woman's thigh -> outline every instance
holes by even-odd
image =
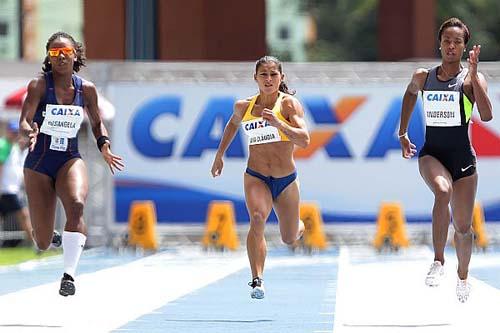
[[[55,220],[56,196],[53,180],[47,175],[25,168],[24,171],[25,187],[32,226],[35,231],[37,240],[48,239],[52,238]]]
[[[282,236],[286,238],[287,235],[293,238],[297,235],[298,229],[299,213],[300,203],[300,199],[299,186],[296,180],[289,184],[286,188],[276,199],[274,203],[274,208],[276,213],[278,217],[280,230]]]
[[[244,178],[244,182],[245,196],[247,208],[251,223],[265,223],[271,212],[273,204],[272,197],[271,193],[267,185],[260,179],[245,173]]]
[[[88,180],[86,166],[82,159],[76,158],[65,163],[58,172],[55,185],[56,191],[63,205],[68,219],[69,219],[74,215],[81,215],[83,212],[83,206],[87,197],[88,189]]]

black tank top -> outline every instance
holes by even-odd
[[[430,69],[422,91],[424,116],[426,121],[426,126],[425,145],[431,148],[443,150],[455,150],[470,149],[471,144],[469,140],[468,131],[470,119],[472,114],[473,104],[463,92],[463,84],[468,72],[467,68],[462,69],[454,78],[446,81],[440,81],[437,76],[439,65]]]

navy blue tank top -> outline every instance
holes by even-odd
[[[37,123],[39,129],[41,128],[45,117],[46,104],[52,104],[57,105],[59,104],[56,97],[53,75],[51,71],[44,73],[46,83],[46,89],[45,94],[38,106],[34,116],[33,121]],[[73,101],[71,105],[84,107],[84,103],[82,83],[82,79],[73,73],[72,78],[73,85],[75,92]],[[50,148],[51,140],[50,136],[40,132],[38,135],[37,140],[33,153],[39,153],[48,152]],[[78,152],[78,138],[77,136],[73,138],[68,138],[67,148],[66,152]],[[56,152],[55,150],[50,152]]]

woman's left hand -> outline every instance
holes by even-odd
[[[477,66],[478,68],[479,57],[481,46],[482,45],[474,45],[472,49],[472,50],[469,51],[469,56],[467,59],[469,66],[469,71],[470,75],[474,77],[478,75]]]
[[[102,147],[101,152],[103,158],[108,165],[113,175],[115,170],[115,169],[121,171],[123,170],[125,166],[122,161],[121,157],[112,153],[110,149],[109,143],[105,143]]]

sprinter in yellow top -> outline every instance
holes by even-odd
[[[246,110],[241,123],[241,127],[248,138],[248,143],[250,146],[260,144],[284,141],[290,141],[288,137],[277,127],[272,126],[268,121],[263,118],[263,114],[259,116],[254,115],[252,111],[258,98],[261,95],[254,95],[251,99]],[[278,119],[290,125],[290,123],[281,113],[281,105],[285,96],[285,93],[279,92],[278,97],[271,111]]]
[[[265,56],[257,61],[254,76],[259,89],[259,95],[236,101],[233,115],[227,124],[211,169],[213,177],[220,176],[223,168],[223,156],[240,126],[248,137],[249,149],[249,156],[244,179],[245,198],[250,220],[250,227],[247,238],[247,250],[252,273],[252,281],[248,284],[252,287],[251,298],[264,299],[263,272],[266,254],[266,242],[264,236],[264,227],[273,207],[278,218],[282,240],[287,244],[293,244],[304,232],[304,224],[299,219],[299,204],[300,200],[296,169],[293,157],[294,144],[305,148],[311,140],[304,119],[304,112],[300,103],[293,95],[286,84],[281,62],[272,56]]]

